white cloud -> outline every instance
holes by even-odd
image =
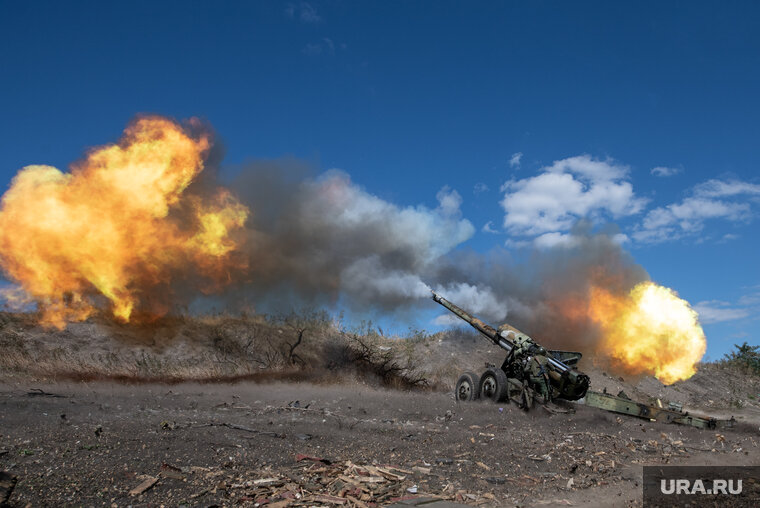
[[[493,234],[497,234],[500,232],[499,231],[493,228],[493,223],[492,221],[488,221],[482,228],[482,232],[487,233]]]
[[[573,247],[577,240],[567,233],[581,219],[588,219],[592,224],[636,215],[644,210],[649,200],[635,194],[629,174],[629,167],[611,159],[599,160],[586,154],[559,160],[540,169],[536,175],[520,179],[513,178],[502,185],[503,198],[500,203],[505,213],[502,227],[513,237],[505,242],[507,247],[517,248],[532,245],[541,249]],[[620,234],[612,241],[621,244],[634,240],[643,243],[659,243],[701,234],[707,221],[720,220],[734,222],[749,222],[753,217],[753,207],[760,202],[760,185],[735,179],[711,179],[693,187],[683,200],[649,210],[628,234]],[[735,233],[724,233],[711,237],[702,235],[700,241],[730,241],[739,237]],[[670,176],[683,170],[660,166],[650,171],[657,176]]]
[[[511,167],[519,167],[521,163],[521,160],[523,156],[523,152],[517,152],[512,155],[509,161],[510,168]]]
[[[710,324],[728,321],[733,321],[745,318],[750,315],[751,310],[747,308],[737,307],[733,307],[731,303],[717,300],[698,302],[693,308],[698,312],[701,324]]]
[[[504,226],[511,234],[534,236],[568,231],[579,218],[601,219],[606,216],[618,218],[639,213],[645,206],[646,200],[635,196],[632,184],[627,180],[629,167],[617,164],[610,160],[602,161],[594,159],[587,154],[555,161],[551,166],[544,167],[537,176],[506,182],[501,189],[505,194],[501,204],[505,211]]]
[[[298,4],[288,4],[285,10],[286,16],[291,19],[297,19],[306,24],[315,24],[321,22],[322,19],[317,12],[315,8],[306,2],[301,2]]]
[[[459,213],[459,210],[462,203],[462,199],[458,192],[449,188],[448,186],[444,186],[437,194],[436,197],[439,202],[439,206],[442,212],[448,216]]]
[[[701,301],[694,305],[694,309],[699,313],[701,324],[712,324],[716,323],[741,320],[747,318],[756,319],[760,312],[760,285],[741,288],[745,293],[734,302],[719,300],[713,300]]]
[[[653,175],[660,177],[668,177],[673,176],[681,172],[683,170],[680,168],[668,167],[662,166],[658,166],[651,169],[650,172]]]
[[[745,295],[743,295],[738,301],[739,304],[745,306],[760,306],[760,291],[752,293]]]
[[[720,243],[726,243],[733,240],[740,238],[740,236],[736,234],[726,233],[728,234],[724,234],[720,241]]]
[[[550,249],[559,247],[564,248],[572,248],[578,246],[580,239],[576,236],[569,234],[554,232],[542,234],[534,239],[534,245],[541,249]]]
[[[582,176],[591,181],[602,181],[623,179],[628,176],[629,166],[616,164],[610,159],[604,161],[596,160],[586,154],[578,156],[572,157],[555,161],[552,166],[544,168],[544,170],[555,173],[574,173]]]
[[[473,189],[473,194],[478,195],[488,191],[490,189],[489,188],[485,183],[479,182],[477,183],[476,183]]]
[[[698,185],[694,189],[694,194],[698,196],[707,197],[724,197],[740,195],[760,195],[760,185],[744,182],[737,180],[727,181],[712,179]]]
[[[695,186],[687,197],[680,202],[650,210],[636,229],[632,236],[638,241],[648,243],[657,243],[675,240],[686,236],[699,234],[703,229],[705,221],[718,219],[736,222],[751,220],[752,214],[751,204],[745,199],[736,199],[741,197],[760,195],[760,185],[735,180],[723,181],[713,179]],[[723,240],[733,239],[735,235],[723,235]]]

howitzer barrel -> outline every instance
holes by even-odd
[[[440,304],[469,324],[496,344],[508,352],[512,351],[514,344],[509,340],[501,336],[496,329],[485,323],[481,320],[471,315],[456,305],[437,294],[435,291],[431,291],[433,296],[433,300]],[[551,368],[561,374],[571,370],[569,366],[549,355],[548,362]]]
[[[437,294],[435,291],[431,291],[433,296],[433,300],[446,308],[455,315],[469,324],[497,345],[509,352],[514,348],[514,344],[510,341],[501,337],[496,329],[485,323],[481,320],[471,315],[456,305]]]

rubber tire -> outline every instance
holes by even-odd
[[[471,401],[479,399],[479,377],[474,373],[469,371],[462,374],[459,378],[456,384],[455,395],[455,399],[458,401]]]
[[[495,402],[501,402],[507,399],[509,394],[508,380],[506,374],[499,368],[492,367],[487,369],[480,378],[478,392],[481,399],[489,399]]]

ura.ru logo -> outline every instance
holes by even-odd
[[[717,479],[707,482],[712,485],[707,489],[703,480],[699,479],[692,481],[685,479],[669,479],[671,480],[662,479],[660,486],[661,493],[666,495],[697,494],[712,495],[716,494],[729,495],[737,495],[742,493],[742,479],[734,480]]]

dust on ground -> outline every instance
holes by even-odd
[[[457,403],[451,394],[380,389],[357,384],[321,386],[306,383],[131,385],[108,383],[0,383],[0,467],[19,478],[9,506],[147,506],[326,505],[361,506],[431,495],[471,505],[515,505],[640,506],[642,464],[749,465],[757,461],[759,436],[755,424],[743,423],[733,430],[712,431],[623,417],[576,405],[574,413],[551,414],[540,408],[527,413],[513,406],[488,403]]]
[[[455,403],[453,386],[462,370],[481,372],[486,363],[501,363],[504,352],[477,335],[456,329],[432,335],[414,331],[407,338],[389,337],[371,327],[348,331],[319,313],[279,318],[237,316],[177,317],[138,327],[93,318],[56,332],[39,327],[34,316],[0,312],[0,469],[18,478],[10,506],[270,506],[371,506],[430,496],[471,505],[514,505],[639,506],[642,501],[642,464],[745,465],[756,463],[760,438],[760,379],[716,364],[703,365],[693,378],[667,387],[653,378],[626,379],[596,366],[586,357],[579,367],[591,377],[593,390],[622,391],[642,403],[679,401],[691,412],[738,420],[733,430],[704,430],[622,416],[567,403],[567,413],[550,413],[539,407],[527,413],[510,404]]]

